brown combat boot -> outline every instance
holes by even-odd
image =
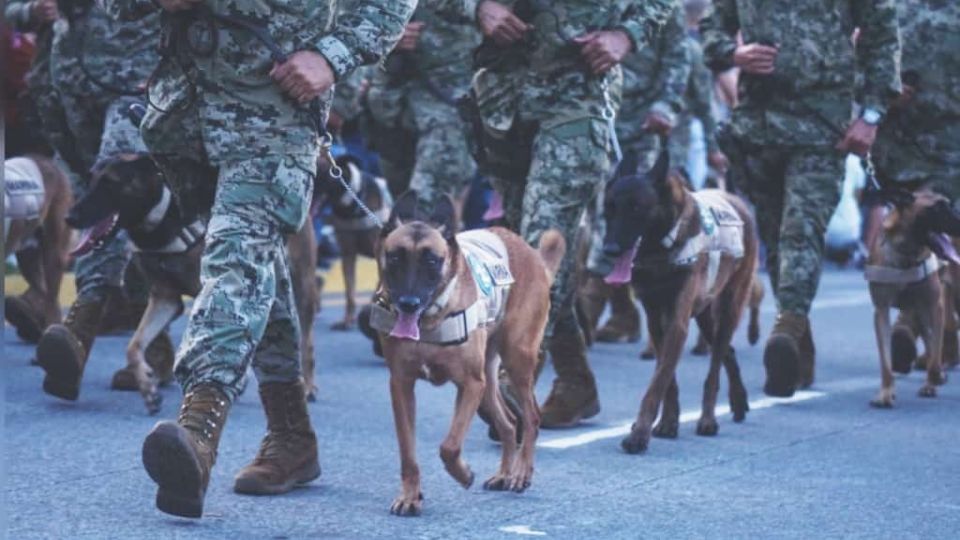
[[[634,343],[640,340],[641,332],[641,320],[639,311],[634,300],[630,284],[625,284],[617,287],[612,287],[610,293],[611,314],[609,318],[596,334],[596,341],[610,343]]]
[[[588,347],[595,341],[599,321],[610,295],[611,287],[600,276],[587,272],[587,277],[577,294],[578,312],[578,319]]]
[[[799,343],[799,349],[800,359],[798,377],[798,387],[801,389],[807,389],[812,386],[815,378],[815,360],[816,350],[812,335],[812,328],[808,321],[807,330],[803,337]]]
[[[918,359],[916,324],[915,318],[909,310],[903,309],[899,312],[891,333],[891,367],[893,371],[902,374],[909,374],[914,364]]]
[[[575,426],[582,420],[590,418],[598,414],[600,410],[600,406],[594,377],[587,363],[586,347],[581,334],[562,333],[549,338],[549,349],[557,375],[550,394],[541,408],[541,427],[549,429]]]
[[[806,316],[790,312],[781,312],[776,319],[775,325],[767,342],[764,354],[764,364],[766,368],[767,378],[764,388],[764,392],[769,395],[779,397],[789,397],[794,394],[799,380],[801,360],[801,344],[809,331],[809,323]]]
[[[158,485],[156,507],[166,513],[183,517],[198,518],[202,516],[204,498],[210,478],[210,472],[216,461],[218,445],[230,406],[230,400],[224,392],[214,385],[197,385],[185,395],[176,422],[168,421],[159,422],[147,436],[142,446],[142,461],[147,472]]]
[[[260,385],[260,396],[267,419],[267,433],[254,460],[236,474],[234,490],[238,493],[256,495],[269,495],[285,493],[298,486],[312,481],[321,475],[316,435],[310,422],[303,385],[297,381],[286,383],[268,383]]]
[[[92,300],[78,300],[71,306],[63,324],[52,324],[43,334],[37,346],[37,362],[46,372],[42,387],[46,393],[64,399],[74,401],[78,398],[80,383],[106,302],[106,298]]]
[[[150,344],[145,351],[146,362],[153,370],[159,386],[163,387],[169,385],[174,379],[173,367],[175,360],[175,348],[168,332],[164,331],[157,336]],[[140,391],[135,378],[129,367],[125,366],[114,373],[111,383],[111,389],[121,391]]]
[[[46,321],[42,310],[29,301],[25,294],[18,296],[9,296],[4,299],[4,309],[5,317],[16,330],[17,336],[27,343],[37,343],[41,337],[46,327]]]

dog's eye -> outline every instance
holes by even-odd
[[[436,269],[440,267],[442,263],[442,259],[431,253],[425,253],[423,257],[423,261],[426,266],[431,269]]]
[[[402,257],[400,253],[393,252],[387,254],[385,258],[387,266],[392,266],[400,264],[402,261]]]

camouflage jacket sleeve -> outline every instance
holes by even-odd
[[[716,121],[713,115],[712,105],[713,85],[713,78],[711,73],[704,63],[703,54],[700,44],[694,38],[688,38],[686,42],[691,69],[689,83],[687,91],[687,104],[691,115],[700,120],[703,127],[704,137],[708,152],[718,149],[715,136],[716,132]]]
[[[857,43],[858,63],[862,67],[864,80],[863,91],[863,106],[885,112],[888,100],[900,93],[900,58],[901,48],[896,8],[894,0],[853,0],[854,24],[861,29]]]
[[[31,21],[32,17],[31,11],[34,4],[33,0],[9,0],[4,7],[4,19],[14,30],[25,31],[33,30],[34,26]]]
[[[685,107],[685,95],[690,74],[691,65],[688,48],[685,44],[686,40],[682,9],[673,9],[674,14],[662,29],[665,46],[662,52],[660,65],[662,70],[661,87],[656,100],[651,107],[652,111],[657,112],[674,121],[675,114],[682,111]]]
[[[391,51],[402,35],[405,25],[410,19],[417,5],[417,0],[357,0],[351,12],[340,14],[333,32],[321,38],[316,48],[329,62],[338,80],[343,78],[359,66],[376,63]],[[458,19],[474,20],[478,0],[423,0],[423,5],[434,8],[440,15]]]
[[[669,19],[675,8],[675,0],[630,0],[622,3],[624,7],[615,28],[622,30],[627,33],[633,43],[634,50],[649,46],[654,39]]]
[[[100,7],[113,18],[118,20],[127,21],[137,20],[160,10],[159,5],[152,0],[96,0]]]
[[[733,55],[737,45],[736,36],[740,28],[736,0],[715,0],[705,16],[700,23],[700,29],[703,40],[704,63],[715,72],[722,72],[734,67]]]

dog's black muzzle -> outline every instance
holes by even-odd
[[[68,225],[75,229],[85,229],[93,226],[119,211],[107,190],[95,185],[93,190],[84,195],[70,210],[65,220]]]

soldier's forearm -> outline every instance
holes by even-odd
[[[621,14],[617,23],[614,27],[625,32],[632,42],[635,51],[649,46],[667,23],[674,11],[675,6],[672,0],[637,0],[629,2]]]
[[[735,2],[731,0],[716,0],[700,23],[699,27],[703,40],[704,63],[715,72],[721,72],[726,71],[734,67],[734,53],[737,47],[736,36],[739,30],[739,18]]]
[[[864,66],[864,106],[885,113],[888,102],[901,92],[900,64],[901,44],[895,3],[891,0],[862,0],[859,11],[860,19],[857,23],[862,29],[857,45],[860,64]]]
[[[352,10],[339,18],[333,32],[321,38],[314,48],[325,57],[334,72],[337,80],[341,80],[359,66],[376,63],[392,50],[403,34],[404,27],[410,19],[417,4],[417,0],[362,0],[357,2]]]

